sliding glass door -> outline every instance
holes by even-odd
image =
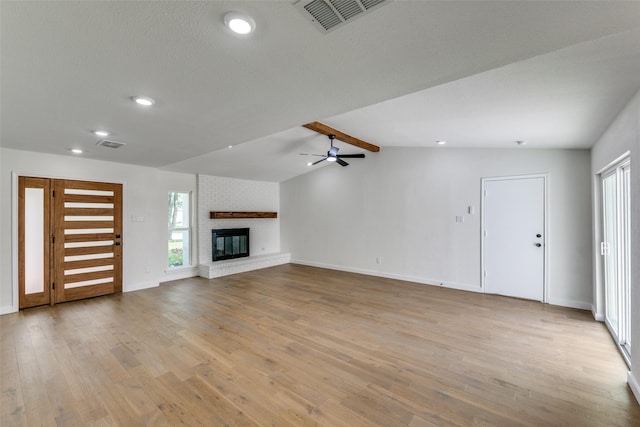
[[[631,311],[630,300],[630,163],[628,159],[602,174],[602,192],[603,214],[601,253],[603,257],[604,273],[605,315],[605,321],[610,331],[623,351],[629,354],[630,350],[630,315]]]

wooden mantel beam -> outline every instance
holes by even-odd
[[[380,147],[367,142],[344,133],[327,125],[320,122],[315,121],[310,123],[304,124],[303,127],[322,134],[324,135],[328,135],[332,134],[336,136],[336,139],[341,141],[367,150],[373,152],[380,152]]]
[[[246,212],[214,211],[210,211],[210,219],[226,219],[249,218],[277,218],[277,212]]]

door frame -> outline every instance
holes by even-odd
[[[18,220],[19,216],[18,209],[19,177],[24,176],[38,178],[69,180],[102,182],[122,185],[122,234],[128,236],[128,222],[126,221],[128,209],[127,203],[126,192],[127,185],[126,181],[105,179],[102,177],[81,177],[63,176],[52,174],[44,174],[36,172],[22,171],[11,171],[11,242],[12,296],[12,307],[8,310],[0,310],[0,315],[12,313],[19,311],[19,258],[18,241],[19,237],[18,228]],[[127,259],[128,245],[124,244],[122,250],[122,292],[125,292],[125,284],[127,283],[128,269],[124,260]]]
[[[593,242],[594,299],[592,309],[595,320],[604,322],[605,318],[604,275],[604,262],[600,253],[600,243],[603,238],[603,231],[602,227],[603,223],[602,194],[602,175],[615,166],[623,162],[630,157],[630,151],[625,151],[623,154],[614,159],[598,170],[593,174],[592,189],[592,200],[593,218],[592,222]]]
[[[620,334],[612,326],[607,318],[607,306],[606,271],[605,260],[601,252],[600,242],[604,241],[604,223],[605,215],[603,203],[603,183],[605,178],[613,175],[617,176],[616,189],[616,235],[618,250],[623,243],[620,224],[622,216],[619,178],[621,178],[620,169],[631,167],[631,152],[626,152],[596,172],[594,179],[594,256],[595,286],[593,311],[595,319],[604,323],[627,365],[630,366],[630,358],[629,349],[620,343]],[[616,274],[618,282],[624,274],[622,270],[624,266],[624,261],[618,259],[616,267]],[[630,306],[628,322],[624,322],[627,329],[631,324],[631,313],[634,307]],[[618,293],[618,302],[623,298]],[[625,282],[625,287],[631,284]],[[624,313],[618,313],[620,317]],[[632,301],[627,301],[632,305]]]
[[[548,174],[543,173],[539,174],[513,175],[507,176],[489,177],[481,178],[481,192],[480,196],[481,202],[481,215],[480,240],[481,244],[480,253],[481,253],[480,260],[481,291],[486,294],[485,275],[484,276],[485,267],[485,236],[486,206],[485,199],[486,183],[494,181],[516,180],[538,178],[543,178],[543,231],[544,235],[543,256],[543,303],[548,303],[549,295],[548,286],[549,288],[548,271],[548,248],[551,240],[550,239],[548,222]]]

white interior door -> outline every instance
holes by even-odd
[[[545,235],[545,178],[541,176],[492,179],[483,180],[483,278],[485,292],[540,301],[544,301]]]

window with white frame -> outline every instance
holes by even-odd
[[[175,268],[189,266],[191,265],[190,253],[191,245],[191,196],[190,192],[168,192],[168,253],[167,264],[169,268]]]

